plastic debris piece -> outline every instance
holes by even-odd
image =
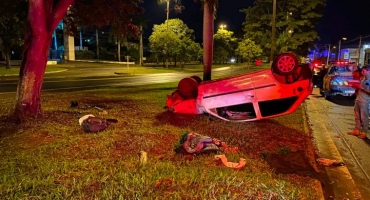
[[[164,188],[165,187],[171,186],[172,182],[173,182],[172,179],[168,178],[161,178],[156,182],[155,187],[156,188],[158,188],[162,186],[162,184]]]
[[[335,160],[323,158],[319,158],[315,160],[317,161],[319,165],[328,166],[344,166],[345,164],[344,162],[340,162]]]
[[[243,168],[246,164],[246,160],[244,158],[240,158],[240,159],[239,163],[232,162],[228,162],[228,161],[225,155],[223,154],[221,155],[216,155],[214,156],[216,160],[221,160],[223,164],[227,167],[236,169]]]
[[[139,159],[140,165],[145,165],[147,162],[147,152],[143,151],[140,151],[139,154]]]

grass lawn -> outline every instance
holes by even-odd
[[[6,69],[5,66],[6,65],[0,64],[0,76],[10,76],[19,75],[19,72],[20,66],[12,66],[11,69]],[[65,70],[66,69],[58,66],[60,65],[48,65],[45,70],[46,73],[51,73]]]
[[[214,199],[320,199],[321,188],[317,188],[317,180],[308,176],[293,174],[284,174],[276,173],[267,162],[268,155],[285,156],[301,151],[305,158],[315,169],[314,151],[308,129],[303,105],[294,113],[281,117],[261,121],[242,123],[232,123],[223,121],[204,115],[183,115],[167,112],[163,109],[167,94],[171,94],[177,87],[177,83],[168,83],[145,86],[125,87],[74,92],[64,92],[42,93],[43,114],[40,118],[21,124],[16,124],[9,117],[13,110],[15,94],[9,94],[0,98],[0,199]],[[225,153],[230,162],[238,162],[240,158],[245,158],[247,163],[245,168],[235,170],[224,166],[214,159],[213,154],[194,156],[187,156],[175,153],[174,149],[179,143],[182,134],[194,132],[223,140],[230,146],[240,148],[238,153]],[[102,117],[118,119],[117,123],[109,125],[107,130],[96,134],[85,133],[78,124],[78,119],[85,114],[91,114]],[[138,153],[142,150],[148,152],[148,161],[146,165],[139,165]],[[78,107],[70,108],[70,101],[78,101]],[[103,107],[107,114],[100,113],[94,106]]]

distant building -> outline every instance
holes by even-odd
[[[324,61],[324,63],[328,62],[329,63],[335,61],[345,61],[352,62],[363,65],[367,65],[370,64],[370,35],[365,38],[361,38],[360,42],[360,37],[356,39],[341,42],[340,53],[338,50],[338,44],[331,45],[327,44],[316,44],[314,48],[310,50],[310,52],[307,56],[306,60],[320,60]]]

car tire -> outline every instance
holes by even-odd
[[[325,91],[324,96],[326,100],[331,100],[332,98],[332,97],[331,93],[327,92],[326,93]]]
[[[196,99],[198,94],[198,82],[194,79],[190,77],[185,78],[181,79],[179,83],[178,84],[178,92],[182,98],[187,99]]]
[[[320,94],[320,95],[324,97],[325,96],[325,92],[321,89],[319,90]]]
[[[292,74],[299,66],[298,60],[295,54],[291,53],[281,53],[283,54],[279,54],[274,60],[272,64],[273,72],[274,70],[277,74],[285,76]]]
[[[189,78],[193,78],[198,84],[202,82],[202,79],[198,76],[194,76],[196,75],[192,76]]]

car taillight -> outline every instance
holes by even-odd
[[[348,81],[341,78],[335,78],[330,81],[330,85],[337,86],[347,86],[349,85]]]

